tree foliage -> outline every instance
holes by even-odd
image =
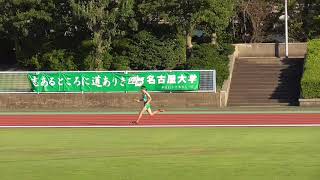
[[[108,70],[108,64],[110,64],[111,59],[108,58],[109,49],[112,41],[113,37],[121,33],[121,29],[120,25],[128,21],[127,17],[130,17],[133,13],[132,8],[133,4],[133,0],[124,0],[120,1],[110,0],[71,0],[71,6],[74,13],[75,17],[80,19],[87,30],[89,31],[90,35],[87,44],[90,44],[92,48],[89,54],[85,59],[85,68],[91,70],[101,70],[107,68]]]
[[[68,70],[76,70],[77,68],[75,64],[75,61],[73,56],[65,51],[66,50],[53,50],[49,52],[47,52],[42,55],[37,55],[32,57],[31,60],[30,65],[36,70],[45,70],[62,71],[67,69]]]
[[[128,57],[130,69],[141,70],[173,69],[175,66],[183,61],[181,50],[185,48],[179,43],[178,37],[158,37],[154,34],[150,32],[144,30],[136,34],[131,38],[122,39],[114,43],[114,55],[118,60],[119,56],[124,62],[124,57]]]
[[[233,53],[233,47],[227,45],[222,48],[218,48],[211,44],[202,44],[200,45],[196,45],[193,50],[193,55],[191,56],[189,61],[187,65],[188,69],[200,70],[203,69],[215,69],[217,73],[217,83],[218,87],[222,87],[224,80],[228,78],[229,74],[229,61],[228,57],[229,53]],[[225,50],[228,49],[230,50]]]
[[[0,39],[12,46],[6,50],[11,48],[20,66],[27,69],[56,70],[96,70],[151,69],[168,69],[185,68],[185,65],[201,67],[205,68],[205,64],[200,65],[195,62],[200,52],[205,53],[203,49],[213,49],[219,53],[215,55],[209,54],[205,56],[227,56],[231,51],[227,49],[225,43],[248,42],[271,42],[282,39],[273,38],[279,36],[283,37],[284,23],[280,18],[284,13],[284,4],[283,0],[160,0],[47,0],[0,0]],[[289,4],[289,23],[290,41],[304,41],[320,36],[320,0],[291,0]],[[221,48],[225,53],[220,53]],[[207,44],[213,44],[209,48]]]
[[[219,0],[196,0],[198,1],[190,0],[162,0],[158,1],[150,0],[146,0],[138,6],[140,11],[144,16],[146,21],[150,23],[166,23],[174,26],[178,34],[183,34],[186,36],[187,46],[190,50],[192,47],[192,36],[195,29],[202,27],[204,31],[210,32],[211,34],[225,29],[228,25],[233,14],[234,2],[233,0],[227,0],[223,1]]]
[[[0,0],[0,33],[2,37],[11,41],[14,42],[17,59],[22,62],[27,58],[31,57],[35,54],[39,53],[43,45],[49,41],[50,37],[50,25],[53,21],[52,16],[52,12],[53,4],[49,1],[45,3],[41,1],[35,0],[27,0],[29,1],[19,0],[14,1],[6,0]]]
[[[320,65],[319,61],[320,53],[320,39],[315,39],[308,42],[308,49],[307,60],[305,66],[305,71],[302,78],[301,83],[302,94],[303,98],[309,99],[316,98],[320,98]]]
[[[320,36],[320,0],[305,0],[303,13],[304,19],[304,30],[306,31],[308,38],[319,38]]]
[[[284,0],[237,0],[236,12],[237,12],[230,26],[231,31],[228,31],[233,34],[235,42],[284,42],[284,36],[285,23],[284,18]],[[291,42],[296,41],[307,41],[305,40],[318,37],[320,33],[320,23],[319,19],[320,11],[320,0],[290,0],[288,3],[289,27],[289,37]]]

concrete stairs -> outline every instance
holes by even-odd
[[[300,96],[300,84],[303,68],[303,59],[299,58],[286,59],[276,58],[253,58],[255,57],[245,58],[242,57],[235,60],[233,75],[228,102],[228,106],[281,106],[298,105],[298,100]]]

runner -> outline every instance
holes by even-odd
[[[160,112],[164,112],[164,110],[160,109],[159,109],[156,111],[152,112],[150,103],[152,100],[152,99],[145,86],[141,86],[142,99],[137,99],[134,101],[140,102],[144,101],[144,106],[140,112],[137,120],[132,123],[135,124],[139,124],[139,122],[143,114],[143,113],[147,111],[151,117],[152,116],[153,116],[159,113]]]

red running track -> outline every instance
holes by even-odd
[[[135,115],[73,115],[55,115],[0,115],[0,127],[169,127],[192,126],[201,127],[212,126],[216,127],[223,126],[320,126],[320,114],[174,114],[166,115],[168,114],[157,115],[151,118],[147,115],[144,116],[139,125],[133,125],[130,123],[138,117]]]

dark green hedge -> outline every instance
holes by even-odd
[[[320,98],[320,39],[316,39],[308,42],[308,48],[307,59],[305,64],[305,68],[302,80],[301,81],[302,92],[303,98],[309,99],[312,98]]]
[[[188,69],[200,70],[203,69],[215,69],[217,74],[217,87],[220,88],[222,87],[224,80],[228,79],[229,73],[229,60],[228,55],[232,54],[234,52],[234,48],[232,45],[226,44],[220,45],[219,47],[209,44],[202,44],[198,45],[194,45],[191,56],[188,60]]]
[[[138,70],[151,70],[174,69],[177,64],[186,62],[185,51],[185,45],[179,36],[166,37],[166,36],[159,37],[153,33],[145,30],[139,32],[132,37],[126,38],[121,39],[113,42],[112,46],[113,50],[113,62],[110,69],[119,70],[127,69]]]

